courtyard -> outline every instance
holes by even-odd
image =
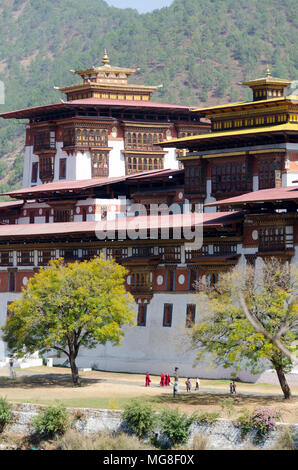
[[[73,387],[70,368],[61,367],[47,367],[43,366],[24,369],[16,369],[16,379],[10,379],[8,368],[0,369],[0,397],[6,398],[9,402],[20,403],[30,403],[46,405],[50,405],[59,403],[66,407],[73,408],[121,409],[135,397],[143,402],[151,403],[156,411],[166,407],[178,408],[189,414],[194,412],[198,414],[209,413],[219,413],[220,417],[234,419],[242,413],[243,409],[252,410],[258,406],[273,408],[279,411],[282,422],[294,424],[298,422],[298,386],[291,386],[292,400],[284,400],[282,392],[278,385],[237,382],[237,395],[230,395],[229,388],[230,380],[214,380],[200,379],[200,391],[195,390],[195,379],[191,379],[192,387],[190,392],[186,392],[185,377],[179,377],[179,395],[173,398],[173,386],[165,387],[160,387],[160,377],[152,375],[150,387],[145,387],[145,374],[118,373],[93,370],[80,372],[82,383],[81,387]]]

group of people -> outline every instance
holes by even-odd
[[[160,382],[160,386],[170,386],[171,382],[170,376],[168,372],[166,374],[162,373],[161,375]],[[150,386],[151,380],[149,373],[147,373],[145,379],[145,385],[146,387]]]
[[[234,381],[231,381],[230,384],[230,394],[236,394],[236,385]]]
[[[187,392],[191,391],[192,386],[190,378],[188,377],[185,382],[186,386],[186,388]],[[199,390],[200,386],[200,381],[198,377],[196,380],[195,390]]]
[[[168,371],[166,374],[162,373],[161,375],[160,382],[160,386],[170,386],[171,381]]]
[[[160,382],[160,386],[168,386],[171,384],[171,380],[169,374],[169,373],[164,374],[163,372],[161,375]],[[235,381],[231,381],[230,384],[230,394],[236,394],[236,385]],[[192,387],[190,377],[188,377],[185,382],[187,392],[190,392]],[[145,381],[145,385],[146,387],[150,386],[151,381],[149,373],[147,373],[146,376]],[[199,390],[200,388],[200,382],[199,378],[196,378],[195,389],[195,390]]]

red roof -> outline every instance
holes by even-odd
[[[96,178],[83,180],[59,181],[49,183],[30,187],[12,191],[2,194],[4,195],[8,195],[12,197],[33,195],[39,193],[44,193],[58,191],[62,191],[79,190],[92,187],[101,186],[112,183],[119,182],[126,179],[126,177],[117,177],[113,178],[107,177],[102,178]]]
[[[234,211],[236,212],[219,212],[198,214],[190,213],[191,214],[148,216],[124,217],[118,219],[106,221],[73,222],[53,223],[45,223],[6,225],[0,225],[0,238],[7,238],[11,239],[36,236],[41,237],[50,237],[54,235],[71,235],[87,233],[94,234],[103,232],[123,230],[152,229],[188,227],[200,226],[202,224],[207,227],[219,227],[233,223],[242,218],[242,212]]]
[[[3,201],[5,202],[0,202],[0,210],[2,210],[9,209],[7,210],[13,209],[17,207],[21,207],[24,203],[24,201]]]
[[[81,107],[101,107],[99,108],[110,106],[117,108],[127,108],[150,109],[161,109],[171,111],[178,110],[188,112],[195,108],[190,106],[170,104],[166,103],[150,101],[132,100],[101,99],[99,98],[85,98],[87,99],[74,100],[35,107],[12,111],[0,114],[0,117],[5,118],[18,118],[20,119],[28,117],[34,114],[38,114],[47,111],[69,109]]]
[[[13,197],[33,196],[39,193],[44,193],[70,191],[77,191],[94,187],[98,187],[120,182],[130,179],[132,180],[144,177],[170,175],[178,173],[184,170],[165,170],[150,170],[130,175],[115,177],[104,177],[82,180],[75,180],[55,181],[50,183],[29,187],[4,193],[1,195],[7,195]]]
[[[258,202],[273,201],[285,200],[298,199],[298,186],[288,186],[290,187],[285,187],[265,189],[243,194],[242,195],[218,201],[211,203],[205,205],[207,206],[233,205],[247,204],[246,203]]]

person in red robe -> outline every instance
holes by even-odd
[[[165,375],[165,384],[166,386],[170,386],[170,377],[168,371]]]
[[[148,386],[150,386],[151,379],[150,378],[149,373],[147,373],[146,376],[145,380],[145,384],[146,388]]]
[[[165,374],[162,373],[161,375],[160,386],[164,386],[165,384]]]

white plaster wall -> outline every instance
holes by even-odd
[[[125,176],[125,160],[124,155],[122,152],[124,149],[124,143],[123,139],[118,141],[108,141],[108,146],[113,148],[112,149],[109,154],[109,177],[112,177]]]
[[[293,171],[285,173],[282,176],[282,186],[284,187],[291,186],[295,186],[298,184],[293,182],[298,180],[298,169],[297,172]]]
[[[65,157],[66,161],[66,176],[65,180],[75,180],[76,178],[76,156],[72,154],[68,155],[65,151],[62,150],[63,144],[63,142],[56,142],[56,147],[57,151],[55,157],[54,177],[54,181],[59,181],[59,173],[60,159]]]
[[[71,162],[71,160],[70,159],[71,164],[70,166],[71,170],[69,171],[73,172],[73,165],[75,165],[75,176],[73,177],[68,178],[70,179],[79,180],[90,179],[92,178],[91,161],[91,156],[89,151],[85,152],[77,152],[75,157],[71,157],[74,159],[75,163]]]
[[[179,169],[179,163],[176,158],[176,149],[172,148],[169,149],[165,148],[162,150],[166,151],[164,158],[164,168],[167,169]]]
[[[121,346],[114,346],[110,344],[99,346],[93,350],[82,350],[77,363],[81,367],[94,367],[104,370],[145,373],[159,374],[167,371],[172,375],[175,367],[179,367],[179,375],[184,376],[214,378],[231,378],[232,369],[225,369],[221,367],[215,367],[211,365],[211,358],[201,361],[194,367],[195,352],[190,351],[185,328],[186,314],[186,304],[191,303],[196,303],[196,295],[187,293],[159,293],[154,295],[147,309],[147,322],[146,327],[137,326],[133,328],[124,328],[125,336]],[[172,327],[163,327],[163,311],[165,303],[173,303]],[[258,378],[244,370],[236,374],[243,380],[254,381]],[[54,361],[61,364],[64,359],[60,358]],[[185,383],[180,383],[183,388]],[[199,311],[197,306],[197,316]]]
[[[19,293],[3,292],[5,293],[0,293],[0,329],[5,324],[7,316],[7,303],[17,298],[20,298],[21,294]],[[7,346],[4,342],[2,338],[2,335],[0,335],[0,362],[4,361],[6,356],[8,355],[8,351]]]
[[[25,188],[30,187],[34,185],[38,185],[42,184],[41,180],[39,178],[39,173],[38,176],[37,182],[32,184],[31,180],[32,164],[32,163],[37,162],[39,162],[39,158],[38,155],[34,154],[33,151],[33,146],[25,146],[24,160],[23,179],[23,188]]]

